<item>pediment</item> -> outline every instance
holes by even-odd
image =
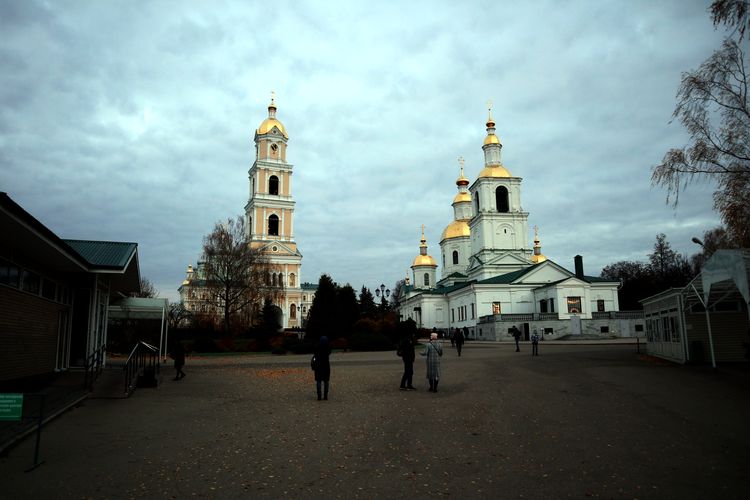
[[[521,256],[514,252],[506,252],[493,257],[483,264],[489,266],[501,266],[505,267],[512,266],[526,266],[530,265],[529,261],[525,257]]]
[[[266,243],[259,248],[260,251],[270,256],[297,256],[302,257],[299,251],[290,247],[284,243],[277,241],[273,241]]]

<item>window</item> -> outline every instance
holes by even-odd
[[[475,314],[474,303],[472,303],[471,306],[471,318],[473,319],[475,318]]]
[[[296,286],[295,284],[296,282],[294,273],[291,273],[289,277],[289,285],[292,287]]]
[[[268,219],[268,235],[279,236],[279,218],[273,213]]]
[[[56,294],[56,283],[50,280],[45,278],[42,282],[42,296],[47,299],[51,300],[55,300]]]
[[[554,333],[553,328],[547,327],[545,327],[544,330],[544,334],[546,335],[550,335]]]
[[[499,302],[493,302],[492,305],[492,309],[493,315],[496,315],[501,314],[501,303]]]
[[[290,309],[290,319],[296,319],[296,314],[297,308],[295,304],[291,304]]]
[[[429,274],[428,273],[424,273],[424,277],[423,275],[424,280],[424,284],[425,286],[429,286],[430,284]]]
[[[496,207],[498,212],[505,213],[509,212],[508,189],[504,186],[499,186],[496,190],[495,197],[496,195]]]
[[[15,265],[3,259],[0,259],[0,284],[12,286],[18,288],[19,286],[19,279],[20,277],[19,268]]]
[[[609,326],[601,326],[600,329],[600,333],[609,333]]]
[[[22,290],[37,295],[39,294],[40,286],[40,277],[38,274],[31,272],[25,269],[22,274]]]
[[[635,331],[638,332],[643,332],[644,330],[644,325],[642,324],[636,324],[635,327]]]
[[[568,313],[573,313],[578,314],[582,312],[581,305],[581,296],[570,296],[572,297],[567,297]]]
[[[457,265],[459,261],[458,258],[458,253],[457,251],[453,251],[452,256],[454,266],[455,265]]]
[[[540,313],[544,313],[548,312],[547,300],[545,299],[543,299],[539,301]]]
[[[277,276],[274,272],[272,275],[272,286],[277,286]]]
[[[278,153],[278,146],[276,143],[272,143],[270,147],[272,157],[276,157]]]
[[[476,212],[479,213],[480,207],[479,197],[478,193],[475,193],[475,202]]]
[[[279,193],[279,181],[278,177],[272,175],[269,179],[269,194],[274,195],[278,195]]]
[[[284,282],[283,275],[284,274],[280,273],[278,275],[278,284],[281,288],[282,287],[284,286]]]
[[[554,313],[555,312],[554,303],[554,299],[550,298],[549,300],[548,298],[549,310],[550,313]]]
[[[600,312],[604,312],[605,310],[605,301],[600,299],[601,300],[597,300],[597,311]]]
[[[446,262],[445,255],[443,252],[442,257],[443,267],[447,266],[446,265]]]
[[[455,322],[455,309],[452,308],[451,311],[451,321],[454,322]]]

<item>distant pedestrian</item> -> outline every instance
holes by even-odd
[[[314,357],[315,361],[314,366],[317,396],[317,400],[328,400],[330,373],[330,364],[329,357],[331,353],[331,349],[327,336],[321,336],[315,348],[314,353]]]
[[[448,334],[451,344],[451,348],[455,347],[455,333],[449,329],[448,330]]]
[[[426,356],[426,374],[430,386],[429,391],[436,393],[440,377],[440,358],[443,354],[441,345],[438,341],[437,333],[432,333],[429,342],[420,354],[422,356]]]
[[[398,348],[397,353],[402,359],[404,367],[404,371],[400,385],[400,390],[417,390],[413,385],[413,366],[415,359],[415,340],[413,335],[408,334],[404,336]]]
[[[515,352],[520,352],[519,342],[520,340],[521,335],[521,331],[515,326],[513,326],[512,329],[512,334],[515,340],[515,344],[516,348]]]
[[[532,343],[532,356],[538,356],[538,348],[540,336],[535,328],[530,338]]]
[[[185,352],[184,347],[179,339],[175,339],[173,343],[170,355],[174,361],[174,367],[176,371],[175,376],[173,380],[176,381],[180,380],[186,376],[182,369],[185,364]]]
[[[469,338],[469,331],[467,327],[464,327],[463,330],[464,342],[467,342]]]
[[[465,339],[464,335],[460,329],[456,329],[454,336],[455,344],[456,349],[459,357],[461,356],[462,349]]]

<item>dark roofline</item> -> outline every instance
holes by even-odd
[[[56,246],[58,250],[71,260],[77,263],[86,270],[88,270],[88,262],[77,252],[63,240],[9,197],[6,192],[0,192],[0,206],[12,215],[38,233],[42,238],[47,239],[52,246]]]

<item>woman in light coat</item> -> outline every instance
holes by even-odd
[[[440,376],[440,357],[443,355],[442,346],[437,339],[437,333],[432,333],[430,337],[430,342],[426,345],[424,349],[420,354],[422,356],[426,356],[427,378],[430,386],[429,391],[436,393]]]

